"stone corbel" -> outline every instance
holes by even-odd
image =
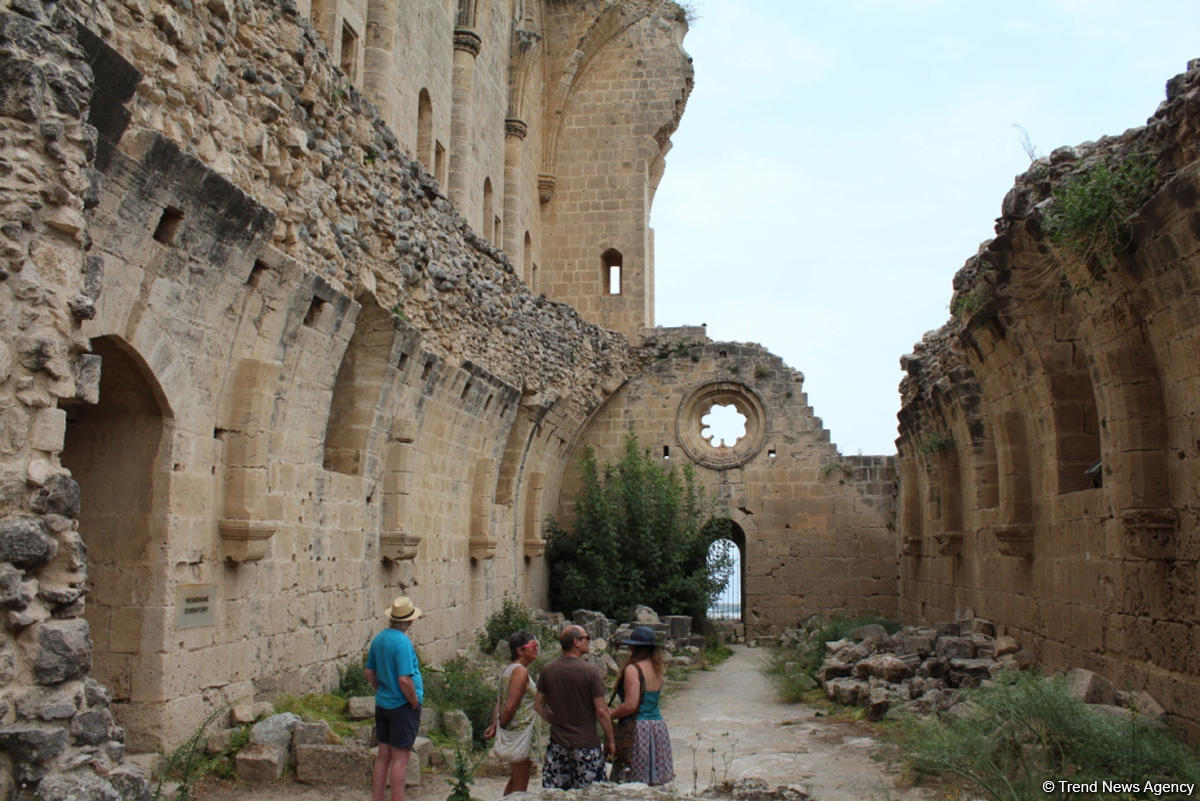
[[[278,523],[270,521],[256,521],[240,519],[222,519],[218,524],[224,546],[225,559],[235,562],[253,562],[265,558],[270,540],[278,528]]]
[[[414,559],[416,556],[421,537],[402,530],[382,531],[379,538],[379,546],[381,558],[385,561],[397,562]]]
[[[996,526],[993,530],[1000,553],[1004,555],[1022,558],[1032,558],[1033,550],[1034,529],[1032,523],[1016,523]]]
[[[548,204],[554,197],[556,186],[556,181],[555,176],[548,174],[539,174],[537,181],[539,196],[539,200],[542,205]]]
[[[472,490],[469,547],[470,558],[476,560],[495,558],[497,543],[493,533],[493,502],[492,489],[495,485],[495,478],[497,471],[497,463],[494,458],[477,459]]]
[[[1121,533],[1124,552],[1130,557],[1151,560],[1167,560],[1177,558],[1177,533],[1179,518],[1177,510],[1173,509],[1150,508],[1152,509],[1128,509],[1123,511],[1121,517]]]
[[[525,557],[530,559],[539,557],[544,555],[547,540],[538,538],[526,538],[523,543]]]
[[[908,556],[920,556],[922,553],[922,540],[918,537],[907,536],[902,539],[901,546],[901,554]]]
[[[937,551],[940,555],[947,556],[956,556],[961,554],[964,537],[963,532],[959,531],[944,531],[936,534],[934,538],[936,545]]]
[[[250,562],[263,559],[268,553],[270,540],[282,524],[282,498],[270,492],[268,461],[270,423],[274,400],[274,390],[281,368],[280,362],[243,359],[238,363],[228,398],[228,409],[223,418],[225,453],[223,516],[217,521],[226,560],[237,562]]]

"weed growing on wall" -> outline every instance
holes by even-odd
[[[940,719],[903,719],[894,735],[909,766],[918,774],[933,775],[961,783],[975,795],[1001,801],[1032,801],[1049,797],[1069,799],[1156,797],[1151,791],[1126,793],[1074,792],[1055,783],[1052,792],[1043,792],[1043,783],[1063,779],[1078,787],[1106,781],[1146,786],[1147,782],[1200,783],[1200,761],[1189,747],[1176,740],[1161,724],[1132,712],[1118,716],[1095,710],[1069,694],[1061,678],[1047,679],[1032,673],[1005,673],[989,686],[966,691],[962,713]]]
[[[1093,273],[1107,271],[1114,257],[1129,247],[1131,230],[1128,220],[1149,197],[1154,187],[1157,168],[1148,154],[1134,154],[1121,159],[1112,158],[1092,164],[1069,177],[1053,190],[1053,201],[1045,216],[1045,226],[1050,239],[1064,249]]]
[[[665,467],[639,446],[635,435],[627,437],[624,457],[617,463],[600,466],[589,448],[581,460],[581,490],[574,503],[576,527],[570,532],[549,521],[546,553],[550,568],[550,601],[555,610],[593,609],[624,620],[634,605],[643,602],[663,614],[688,614],[699,620],[724,586],[733,561],[728,557],[709,561],[709,545],[728,533],[729,519],[715,514],[715,505],[706,498],[689,464],[680,471]]]

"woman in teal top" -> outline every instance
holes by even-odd
[[[612,781],[641,782],[651,785],[666,784],[674,779],[673,762],[669,731],[659,709],[659,701],[663,684],[663,655],[657,644],[653,630],[643,625],[635,628],[623,643],[632,649],[618,677],[617,693],[622,699],[622,703],[610,712],[614,721],[632,716],[634,723],[633,745],[627,762],[620,753],[613,759]]]

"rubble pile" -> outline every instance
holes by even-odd
[[[926,716],[952,710],[962,699],[961,690],[978,686],[995,678],[1003,670],[1026,670],[1034,665],[1034,657],[1010,636],[996,634],[994,623],[988,620],[975,618],[932,626],[907,626],[890,635],[881,624],[865,625],[853,630],[849,637],[825,643],[825,657],[814,677],[829,699],[844,705],[864,707],[871,720],[902,714]],[[1075,668],[1066,673],[1067,689],[1075,697],[1102,710],[1125,715],[1130,707],[1145,715],[1161,719],[1165,710],[1146,692],[1118,692],[1109,681],[1091,671]],[[800,630],[789,630],[782,639],[784,644],[796,642],[806,636]]]

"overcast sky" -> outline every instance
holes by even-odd
[[[683,43],[695,65],[695,84],[654,203],[651,223],[656,233],[656,323],[667,326],[707,323],[711,339],[759,343],[805,374],[804,391],[843,453],[894,454],[901,355],[948,319],[952,276],[992,233],[1003,196],[1029,164],[1016,125],[1022,125],[1039,154],[1142,125],[1164,98],[1164,83],[1200,54],[1200,0],[985,2],[969,0],[695,0],[697,18]]]

